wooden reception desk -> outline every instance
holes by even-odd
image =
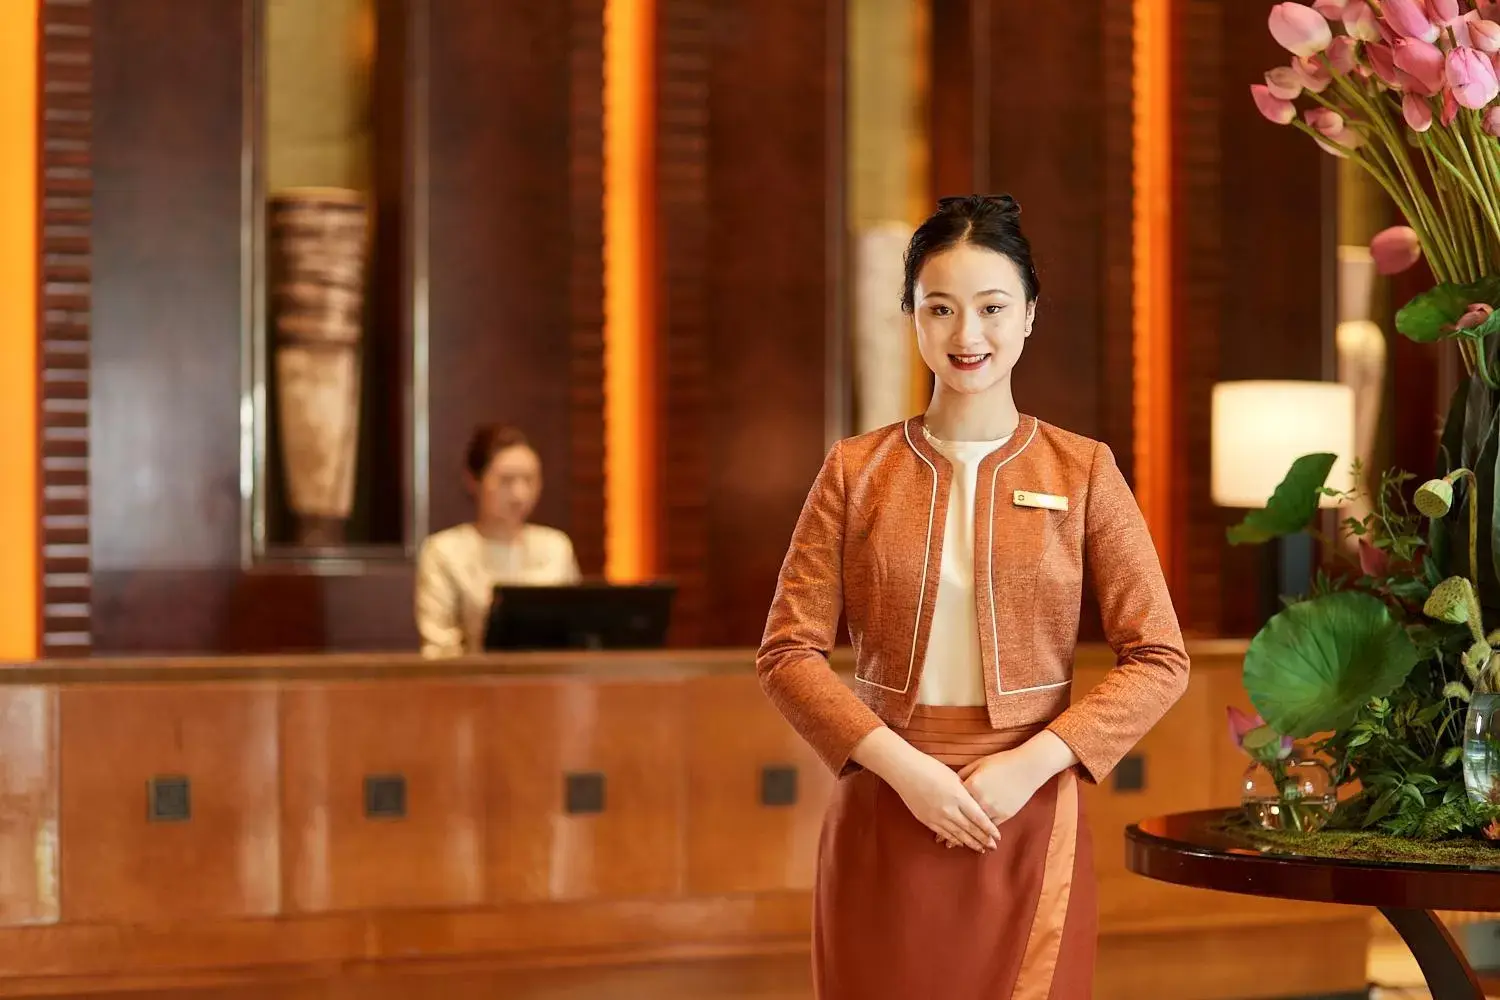
[[[700,995],[719,995],[702,970],[725,967],[743,984],[757,962],[776,965],[779,987],[735,996],[807,997],[805,968],[818,826],[831,779],[760,695],[749,651],[492,656],[439,663],[403,655],[56,661],[8,666],[0,677],[0,996],[81,995],[145,988],[180,997],[468,995],[532,996],[671,996],[675,976],[693,975]],[[1147,814],[1233,802],[1244,762],[1225,737],[1224,704],[1240,703],[1240,644],[1198,645],[1190,691],[1108,784],[1087,791],[1102,886],[1099,997],[1213,998],[1323,994],[1364,984],[1362,913],[1179,890],[1123,871],[1121,827]],[[1093,684],[1112,662],[1107,648],[1080,652],[1080,684]]]

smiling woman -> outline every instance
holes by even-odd
[[[1188,655],[1146,525],[1108,447],[1018,412],[1011,389],[1014,370],[1035,324],[1040,283],[1013,199],[975,195],[944,200],[913,237],[905,258],[904,308],[914,316],[919,351],[936,379],[926,414],[836,443],[811,489],[787,552],[756,664],[764,689],[790,723],[839,777],[823,829],[816,886],[815,971],[823,1000],[881,1000],[923,995],[1043,997],[1078,1000],[1091,996],[1096,932],[1092,851],[1080,804],[1080,781],[1101,781],[1187,687]],[[1092,583],[1117,663],[1106,681],[1081,696],[1071,691],[1085,575]],[[846,618],[856,654],[854,692],[831,670],[828,659],[841,615]]]
[[[0,560],[0,658],[29,659],[37,654],[38,612],[37,602],[36,311],[36,192],[37,188],[36,103],[38,12],[35,0],[13,0],[0,5],[0,287],[6,290],[0,298],[0,430],[4,443],[0,448]]]

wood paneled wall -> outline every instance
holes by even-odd
[[[661,419],[659,425],[661,569],[680,584],[673,640],[678,645],[752,645],[758,642],[794,522],[827,449],[842,431],[846,408],[839,337],[843,326],[843,46],[846,6],[839,0],[658,0],[657,157]]]
[[[40,99],[40,322],[39,379],[41,483],[41,653],[48,656],[86,654],[90,648],[89,610],[91,597],[89,507],[91,328],[93,302],[91,253],[93,77],[92,46],[94,11],[91,0],[44,0],[40,7],[42,49]]]
[[[248,87],[255,79],[246,44],[251,0],[206,4],[191,0],[144,0],[94,5],[94,163],[92,384],[90,433],[82,439],[93,503],[87,508],[94,556],[91,622],[95,648],[100,652],[413,647],[410,568],[405,562],[242,568],[240,434],[245,213],[242,198]],[[540,450],[549,478],[537,519],[569,530],[586,573],[603,564],[602,233],[602,0],[549,4],[488,0],[410,0],[399,7],[412,19],[412,77],[429,67],[421,129],[428,230],[430,518],[434,530],[467,518],[470,506],[461,482],[461,452],[474,423],[505,419],[522,425]],[[48,51],[67,52],[72,36],[47,36]]]
[[[1210,396],[1215,381],[1254,378],[1320,379],[1336,375],[1329,366],[1333,329],[1336,204],[1331,160],[1300,132],[1275,126],[1261,117],[1248,96],[1248,86],[1288,57],[1265,30],[1266,5],[1177,0],[1174,4],[1174,70],[1181,79],[1173,89],[1173,312],[1176,462],[1173,475],[1178,526],[1169,560],[1177,609],[1186,629],[1200,635],[1252,635],[1263,623],[1261,589],[1268,552],[1263,547],[1228,547],[1224,532],[1244,514],[1215,507],[1210,496]]]
[[[1061,29],[1048,5],[986,0],[934,0],[930,39],[932,182],[935,197],[973,193],[1013,195],[1022,207],[1021,224],[1031,242],[1042,288],[1035,331],[1015,372],[1015,394],[1020,408],[1048,421],[1108,443],[1128,478],[1132,453],[1131,310],[1132,213],[1130,0],[1106,0],[1097,11]]]

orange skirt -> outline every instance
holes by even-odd
[[[942,845],[911,814],[895,791],[870,772],[860,770],[839,779],[822,829],[816,889],[814,976],[819,1000],[910,1000],[922,997],[959,997],[983,1000],[1090,1000],[1092,988],[1097,922],[1091,844],[1083,814],[1077,777],[1069,770],[1046,784],[1017,815],[1003,825],[999,848],[984,855]],[[957,768],[990,753],[1020,745],[1038,730],[990,730],[985,709],[918,706],[907,728],[896,731],[916,747]]]

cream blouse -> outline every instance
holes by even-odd
[[[481,652],[494,585],[561,585],[579,582],[580,574],[572,544],[565,532],[538,525],[526,525],[516,540],[508,543],[485,538],[472,523],[466,523],[430,535],[423,543],[417,561],[415,592],[415,617],[424,656],[431,658]]]
[[[978,467],[983,458],[1007,444],[1009,437],[990,441],[942,441],[924,430],[929,442],[954,465],[946,519],[938,588],[924,665],[917,691],[917,704],[936,706],[984,706],[986,702],[978,627],[975,581],[975,509]]]

